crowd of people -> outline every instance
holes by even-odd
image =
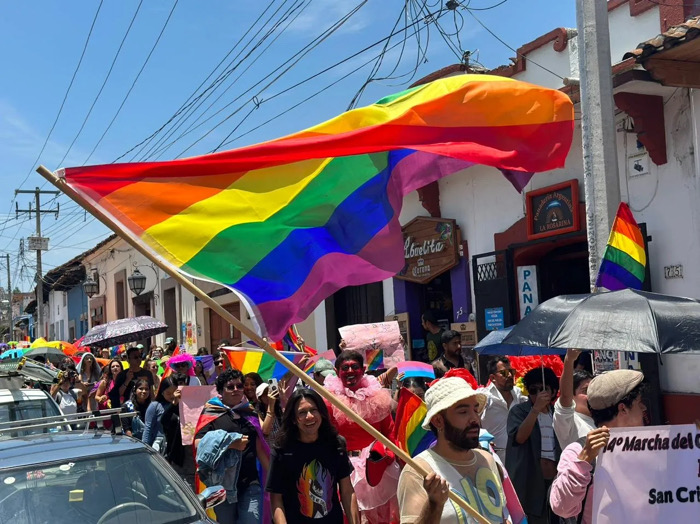
[[[433,355],[435,381],[398,375],[396,367],[377,374],[366,372],[363,354],[341,347],[334,362],[324,359],[316,361],[312,377],[382,435],[395,435],[397,396],[402,387],[424,400],[427,412],[421,426],[435,435],[435,444],[414,457],[414,464],[405,464],[340,409],[290,374],[277,383],[232,368],[224,352],[215,351],[206,369],[202,361],[209,351],[202,349],[199,355],[173,354],[174,341],[145,353],[142,346],[133,346],[100,368],[95,355],[86,352],[77,365],[71,358],[62,363],[61,379],[50,390],[64,412],[117,406],[136,415],[124,420],[124,431],[162,453],[180,476],[195,488],[197,472],[203,483],[224,485],[228,499],[214,509],[218,522],[404,523],[469,522],[468,515],[448,494],[458,494],[491,522],[512,522],[513,502],[531,523],[591,522],[594,459],[607,442],[610,427],[643,425],[644,407],[641,396],[643,374],[633,371],[613,371],[595,378],[580,366],[579,351],[567,351],[560,377],[547,367],[536,367],[518,378],[508,357],[496,356],[487,361],[487,383],[479,387],[461,353],[460,334],[440,329],[440,346]],[[192,446],[182,444],[179,408],[181,385],[213,385],[218,393],[203,406]],[[503,486],[509,478],[518,500],[509,500]]]

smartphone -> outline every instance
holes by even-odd
[[[278,388],[278,381],[276,378],[272,378],[267,381],[269,385],[271,391],[276,391]]]

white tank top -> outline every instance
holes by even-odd
[[[462,497],[483,516],[493,523],[511,523],[506,506],[506,501],[497,467],[494,461],[486,452],[475,449],[475,453],[478,457],[474,464],[474,470],[464,476],[433,450],[429,449],[414,457],[424,460],[434,472],[447,481],[452,491]],[[476,520],[468,516],[465,510],[449,499],[444,505],[440,523],[445,524],[476,524]]]

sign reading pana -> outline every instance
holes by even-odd
[[[405,263],[404,267],[396,277],[402,279],[422,284],[426,283],[457,265],[459,261],[459,241],[458,228],[454,220],[425,217],[420,217],[411,221],[402,228],[404,240],[404,255]]]

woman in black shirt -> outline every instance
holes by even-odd
[[[274,524],[298,523],[331,524],[343,524],[343,509],[349,524],[359,524],[359,512],[350,477],[353,468],[348,457],[345,442],[330,422],[326,405],[315,391],[308,389],[300,389],[291,396],[286,408],[276,445],[271,454],[270,472],[266,489],[270,493]],[[338,490],[342,501],[342,510],[338,496]]]

